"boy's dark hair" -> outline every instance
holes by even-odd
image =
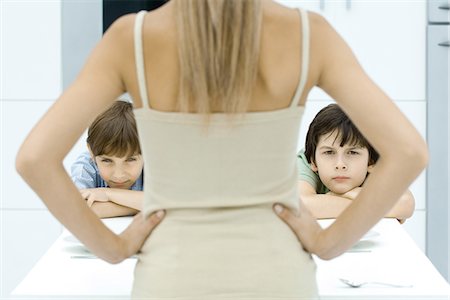
[[[337,130],[338,135],[336,139],[340,139],[340,146],[342,147],[346,144],[362,146],[368,149],[369,155],[369,165],[375,164],[379,157],[378,153],[370,144],[360,132],[348,117],[337,104],[330,104],[320,110],[311,123],[307,133],[305,145],[305,155],[309,163],[316,163],[315,156],[316,148],[320,137],[324,135],[330,135]]]
[[[118,100],[113,103],[109,108],[98,116],[89,127],[88,132],[87,142],[94,156],[105,155],[123,157],[127,155],[132,155],[136,153],[141,154],[141,153],[136,124],[132,108],[132,104],[126,101]]]

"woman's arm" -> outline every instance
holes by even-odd
[[[346,44],[328,23],[319,15],[310,13],[311,19],[311,53],[314,53],[316,61],[311,63],[311,68],[319,68],[318,86],[330,95],[340,106],[380,155],[377,166],[368,178],[358,196],[339,216],[333,224],[326,229],[321,229],[312,215],[306,209],[298,215],[294,214],[286,209],[282,210],[278,209],[279,214],[291,227],[297,235],[303,246],[309,251],[324,259],[330,259],[343,253],[354,244],[392,208],[407,188],[426,166],[428,159],[428,154],[425,142],[415,128],[386,94],[367,76]]]
[[[89,208],[65,170],[62,163],[64,158],[91,122],[119,96],[125,92],[122,76],[125,58],[134,58],[133,51],[133,30],[134,16],[126,16],[113,24],[93,51],[80,74],[75,81],[59,98],[33,129],[20,148],[16,160],[16,167],[19,173],[30,186],[39,196],[52,214],[96,255],[110,262],[117,263],[137,252],[153,229],[161,219],[155,214],[145,220],[141,214],[137,215],[131,225],[121,234],[117,235],[107,228]]]

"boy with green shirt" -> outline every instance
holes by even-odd
[[[374,167],[379,157],[377,152],[363,136],[343,111],[335,104],[330,104],[321,110],[315,117],[310,125],[306,138],[305,149],[298,152],[299,189],[299,193],[302,200],[316,218],[335,218],[357,197],[366,178]],[[410,192],[406,191],[396,204],[386,216],[396,218],[402,223],[411,216],[414,210],[414,198]]]

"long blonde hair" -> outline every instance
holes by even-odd
[[[187,111],[194,110],[199,113],[210,114],[216,108],[228,113],[240,113],[246,111],[257,75],[259,57],[261,22],[262,14],[260,0],[174,0],[176,7],[176,17],[179,45],[179,61],[180,71],[179,104],[181,111]]]

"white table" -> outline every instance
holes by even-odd
[[[348,252],[337,258],[330,261],[324,261],[315,257],[317,264],[317,278],[321,299],[439,299],[446,300],[450,299],[450,286],[416,245],[396,220],[390,219],[383,219],[372,229],[373,236],[361,241]],[[131,289],[133,277],[133,271],[136,259],[132,258],[116,265],[112,265],[91,256],[84,247],[69,240],[71,236],[66,229],[12,293],[14,297],[39,298],[78,298],[128,299]],[[384,281],[412,285],[406,288],[396,288],[373,285],[369,285],[359,288],[351,288],[340,282],[339,278],[362,279],[373,281]],[[116,232],[122,231],[132,218],[122,218],[104,219],[105,224]],[[326,227],[333,220],[322,220],[321,224]]]

